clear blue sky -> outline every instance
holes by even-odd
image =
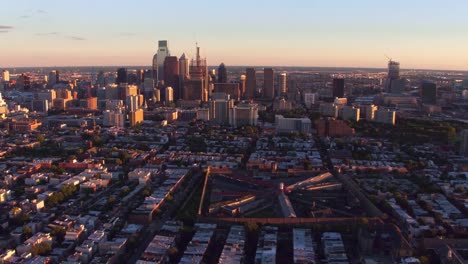
[[[103,65],[150,65],[158,40],[167,38],[172,54],[180,56],[183,51],[193,56],[197,41],[211,66],[224,62],[228,65],[271,65],[314,66],[386,67],[385,54],[400,62],[403,68],[420,68],[468,70],[468,1],[464,0],[298,0],[238,0],[234,1],[180,0],[136,0],[132,1],[88,0],[73,1],[63,0],[0,0],[2,11],[0,17],[0,67],[26,66]]]

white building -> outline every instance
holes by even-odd
[[[279,133],[302,132],[300,133],[311,133],[311,120],[308,118],[285,118],[281,115],[277,115],[276,114],[275,119],[276,132]]]
[[[240,104],[231,108],[230,107],[229,120],[229,124],[232,126],[237,127],[245,125],[250,125],[254,126],[257,125],[258,117],[258,106],[257,104],[249,103],[243,102],[245,103],[240,103]]]

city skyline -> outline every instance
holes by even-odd
[[[459,33],[468,25],[468,19],[464,18],[463,11],[468,7],[468,3],[453,0],[446,4],[435,1],[395,1],[391,7],[365,0],[352,2],[334,1],[330,3],[295,1],[287,5],[278,1],[259,1],[255,3],[240,1],[235,4],[225,3],[219,6],[206,2],[154,3],[150,1],[141,1],[133,5],[126,5],[123,1],[77,2],[72,6],[68,3],[49,0],[40,2],[24,1],[18,2],[8,8],[8,12],[0,18],[0,50],[0,67],[19,67],[40,66],[47,67],[76,66],[151,65],[152,56],[158,49],[158,40],[168,40],[171,53],[179,57],[184,52],[192,59],[194,55],[196,41],[202,48],[202,56],[207,58],[209,65],[219,65],[222,61],[227,65],[257,66],[261,65],[280,66],[384,68],[387,61],[385,54],[402,63],[402,69],[423,69],[468,70],[465,63],[468,59],[463,45],[468,38]]]

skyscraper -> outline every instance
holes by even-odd
[[[173,89],[173,95],[174,97],[172,101],[180,99],[180,91],[179,86],[180,88],[179,73],[179,62],[177,57],[175,56],[169,56],[165,58],[164,67],[164,85],[167,87],[172,87]]]
[[[48,76],[48,85],[52,87],[53,86],[57,83],[57,72],[58,71],[54,70],[50,72]]]
[[[187,56],[183,53],[179,60],[179,73],[181,77],[181,80],[189,78],[189,72],[190,62]]]
[[[239,80],[240,87],[239,87],[241,95],[241,97],[244,97],[245,96],[246,88],[246,77],[245,75],[241,75],[240,78],[240,82]]]
[[[283,72],[284,73],[279,74],[277,78],[278,86],[278,95],[282,96],[287,94],[287,73]]]
[[[165,100],[167,105],[173,102],[174,102],[174,91],[172,87],[166,87],[165,90]]]
[[[272,68],[265,68],[264,71],[264,80],[263,95],[264,97],[269,99],[273,99],[275,94],[274,81],[274,72]]]
[[[400,77],[400,63],[395,61],[390,60],[388,63],[388,75],[386,81],[385,79],[384,87],[385,91],[391,93],[402,93],[405,87],[405,82]]]
[[[395,80],[400,78],[400,63],[395,61],[390,60],[388,63],[388,76],[387,78],[391,80]]]
[[[157,54],[158,53],[154,54],[152,62],[152,72],[151,70],[152,75],[153,76],[151,76],[155,83],[157,83],[158,69],[157,58]]]
[[[334,78],[333,81],[333,89],[332,94],[333,98],[342,98],[344,97],[345,81],[343,78]]]
[[[10,80],[10,75],[8,70],[3,70],[2,73],[2,80],[5,82],[9,82]]]
[[[117,71],[117,81],[116,79],[117,84],[126,83],[128,82],[127,77],[127,69],[125,68],[119,68]],[[50,76],[49,79],[50,81]]]
[[[170,56],[170,53],[168,48],[168,44],[167,40],[160,40],[158,43],[157,63],[157,69],[158,81],[160,81],[164,80],[164,63],[167,56]]]
[[[197,52],[196,59],[192,60],[190,67],[190,78],[183,81],[183,100],[194,100],[207,101],[209,94],[209,80],[208,67],[205,59],[200,58],[200,49],[197,45]]]
[[[224,63],[221,63],[218,68],[218,78],[217,83],[227,83],[227,70]]]
[[[437,88],[435,83],[426,81],[423,81],[421,85],[421,91],[422,103],[425,104],[436,104],[437,102]]]
[[[254,98],[256,89],[257,89],[256,84],[256,72],[254,68],[247,68],[246,71],[246,84],[244,98],[246,99],[250,99]]]

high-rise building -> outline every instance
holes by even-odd
[[[247,68],[246,71],[246,76],[245,89],[244,98],[246,99],[250,99],[254,98],[256,90],[257,90],[256,81],[256,73],[255,68]]]
[[[179,72],[181,79],[181,80],[189,78],[190,74],[190,62],[187,56],[183,53],[179,60]]]
[[[400,77],[400,63],[395,61],[390,60],[388,63],[388,75],[386,81],[385,79],[384,87],[386,92],[393,93],[402,93],[405,87],[405,82]]]
[[[209,106],[209,117],[211,121],[213,121],[218,124],[224,125],[229,123],[229,109],[233,107],[235,105],[234,104],[233,100],[225,99],[217,99],[215,100],[211,100]]]
[[[126,83],[128,83],[127,76],[127,69],[125,68],[119,68],[117,71],[117,81],[116,79],[117,84]]]
[[[209,78],[208,67],[205,59],[200,58],[200,49],[197,45],[197,52],[196,59],[192,60],[190,67],[190,78],[183,81],[183,99],[193,101],[207,101],[210,93],[209,88]]]
[[[246,75],[241,75],[239,81],[241,96],[242,97],[246,96],[245,95],[246,89]]]
[[[424,81],[421,85],[421,93],[422,103],[425,104],[430,104],[435,105],[437,102],[437,89],[436,84],[432,82]]]
[[[140,97],[137,95],[128,95],[126,99],[126,105],[129,112],[133,112],[139,109],[139,101]]]
[[[144,71],[143,69],[139,69],[137,70],[136,71],[136,83],[137,85],[141,85],[143,83],[144,79]]]
[[[229,124],[232,126],[237,127],[246,125],[250,125],[254,126],[257,125],[258,117],[258,105],[256,104],[251,103],[247,102],[243,102],[234,107],[230,108],[229,117]]]
[[[343,78],[334,78],[333,81],[333,92],[332,94],[333,98],[343,98],[344,96],[345,82]]]
[[[393,80],[400,79],[400,63],[395,61],[390,60],[388,63],[388,79]]]
[[[180,95],[181,93],[179,87],[180,87],[179,72],[179,62],[177,57],[175,56],[167,56],[165,60],[164,67],[164,85],[167,87],[172,87],[173,91],[173,96],[172,101],[180,99]]]
[[[54,70],[50,72],[48,76],[48,86],[52,87],[53,86],[57,83],[57,71]]]
[[[271,68],[265,68],[264,71],[264,80],[263,95],[264,97],[269,99],[273,99],[275,95],[274,78],[274,70]]]
[[[151,77],[154,81],[156,84],[158,80],[158,58],[157,60],[158,54],[156,54],[158,53],[154,54],[152,61],[152,67],[151,72],[152,76]]]
[[[283,72],[284,73],[279,74],[277,78],[278,94],[278,95],[282,96],[287,94],[287,73]]]
[[[8,70],[3,70],[2,73],[2,80],[5,82],[9,82],[10,80],[10,75]]]
[[[227,83],[227,70],[224,63],[221,63],[218,68],[218,76],[217,83]]]
[[[317,103],[319,97],[317,93],[312,93],[308,92],[310,93],[304,93],[304,104],[305,104],[307,108],[311,108],[312,105],[316,104],[316,101]]]
[[[239,83],[214,83],[214,92],[217,93],[225,93],[229,95],[231,99],[236,100],[234,101],[239,101],[241,96]]]
[[[165,98],[166,104],[170,104],[170,103],[174,102],[174,91],[172,87],[166,87],[165,90]]]
[[[160,40],[158,43],[157,63],[157,71],[158,81],[160,81],[164,80],[164,63],[167,56],[170,56],[170,52],[168,46],[168,41],[166,40]]]

